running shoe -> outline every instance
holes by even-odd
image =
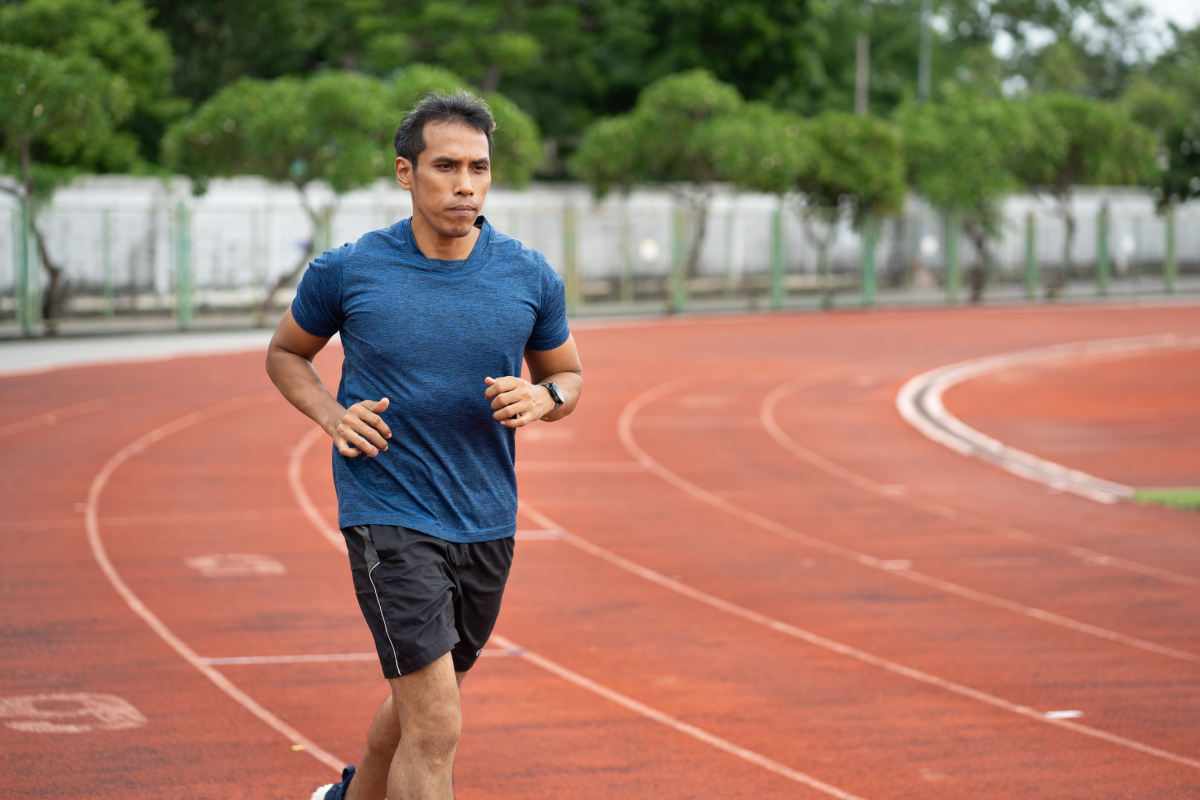
[[[344,769],[342,775],[342,780],[337,783],[324,785],[318,788],[312,795],[310,800],[344,800],[345,794],[352,779],[355,773],[355,768],[352,764]]]

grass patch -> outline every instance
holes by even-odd
[[[1200,510],[1200,488],[1162,488],[1160,489],[1139,489],[1135,491],[1134,499],[1139,502],[1156,504],[1187,509]]]

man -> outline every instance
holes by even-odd
[[[541,254],[495,231],[480,214],[490,183],[493,118],[483,101],[462,92],[426,97],[400,124],[395,139],[397,180],[412,196],[413,217],[326,253],[312,262],[268,349],[267,372],[284,396],[331,435],[340,527],[346,540],[356,592],[391,689],[369,729],[367,749],[356,771],[348,766],[341,782],[317,789],[313,800],[451,800],[452,765],[461,725],[459,686],[492,633],[512,558],[516,507],[514,430],[538,420],[558,421],[573,411],[582,390],[582,368],[566,321],[563,285]],[[327,394],[311,362],[334,333],[340,333],[345,357],[337,399]],[[520,378],[523,356],[532,381]]]

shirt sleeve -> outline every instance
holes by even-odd
[[[566,312],[564,281],[542,258],[541,269],[541,296],[536,319],[525,349],[537,351],[553,350],[566,342],[570,334]]]
[[[343,263],[352,245],[347,244],[339,248],[327,251],[310,263],[297,289],[297,293],[291,304],[292,317],[305,332],[318,337],[330,337],[340,331],[344,318],[342,305]]]

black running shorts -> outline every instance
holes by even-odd
[[[343,528],[358,602],[372,633],[385,677],[389,679],[421,669],[451,651],[455,671],[470,670],[491,634],[497,618],[514,551],[514,537],[468,544],[454,543],[399,526],[371,525]]]

